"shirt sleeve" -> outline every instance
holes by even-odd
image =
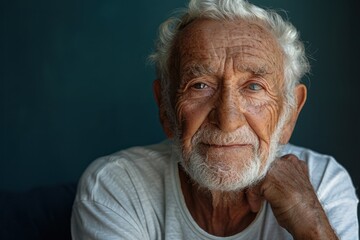
[[[359,228],[357,212],[358,199],[356,195],[355,190],[350,177],[346,170],[331,157],[328,157],[325,171],[321,177],[321,181],[317,193],[320,201],[324,209],[333,228],[340,239],[349,240],[359,240]]]
[[[111,209],[99,203],[88,201],[79,201],[74,204],[71,223],[72,239],[76,240],[81,239],[91,240],[94,239],[100,240],[131,239],[148,239],[141,231],[136,224],[126,212],[118,213]]]
[[[101,240],[124,239],[138,239],[145,240],[150,239],[146,215],[142,206],[142,201],[147,197],[144,189],[139,182],[139,177],[134,177],[138,173],[133,173],[131,167],[125,167],[117,162],[111,161],[107,158],[102,158],[91,164],[84,173],[79,182],[77,193],[73,206],[71,224],[72,239],[76,240],[91,239]]]

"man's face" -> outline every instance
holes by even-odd
[[[177,118],[177,134],[183,157],[183,164],[190,174],[207,174],[207,181],[214,181],[219,183],[232,184],[237,181],[243,181],[246,174],[257,175],[266,166],[269,156],[272,138],[284,106],[283,80],[283,56],[282,52],[273,36],[259,23],[240,20],[228,22],[223,22],[203,19],[195,21],[185,28],[181,34],[178,42],[179,76],[178,88],[175,99],[175,114]],[[256,170],[249,170],[253,164],[257,165]],[[192,166],[196,165],[197,170],[188,170]],[[193,176],[200,182],[202,177]]]

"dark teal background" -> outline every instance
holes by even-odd
[[[164,138],[157,116],[157,111],[152,94],[152,82],[155,77],[153,67],[146,63],[147,56],[151,53],[158,26],[174,9],[186,5],[183,0],[94,1],[70,0],[53,1],[43,0],[2,0],[0,16],[1,23],[0,50],[0,189],[24,190],[39,186],[77,181],[86,166],[96,158],[130,146],[154,143]],[[359,118],[360,109],[359,46],[359,30],[356,1],[319,1],[309,0],[295,1],[281,0],[265,1],[252,1],[263,6],[286,10],[289,18],[300,31],[311,60],[312,72],[304,81],[309,87],[308,101],[299,120],[292,142],[336,157],[338,161],[348,169],[357,188],[360,181],[359,139],[360,135]]]

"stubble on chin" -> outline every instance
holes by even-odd
[[[194,136],[191,142],[191,150],[182,146],[180,138],[175,139],[174,144],[182,165],[185,171],[196,185],[203,189],[219,192],[238,192],[255,185],[263,179],[274,161],[278,158],[283,146],[279,144],[280,135],[287,118],[286,114],[280,118],[278,125],[271,137],[267,155],[261,152],[257,136],[250,129],[242,130],[233,134],[226,134],[222,133],[218,130],[201,128]],[[252,151],[245,154],[239,154],[237,159],[236,154],[229,160],[225,154],[217,153],[219,154],[209,155],[202,145],[203,143],[208,144],[229,144],[238,143],[252,145]]]

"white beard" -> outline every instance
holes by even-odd
[[[232,133],[224,133],[217,129],[206,126],[197,131],[192,140],[192,150],[187,154],[181,146],[179,139],[175,139],[174,146],[181,160],[181,164],[189,176],[201,187],[213,191],[229,192],[240,191],[246,188],[253,186],[264,178],[272,163],[278,156],[282,148],[279,142],[280,136],[287,119],[286,111],[280,118],[274,132],[271,137],[269,147],[269,152],[266,161],[262,163],[259,150],[259,141],[254,132],[247,127],[242,127]],[[208,156],[204,156],[199,149],[199,142],[216,144],[220,145],[233,144],[239,143],[252,145],[252,158],[242,159],[241,165],[240,169],[230,165],[223,161],[220,153],[217,160],[208,161]]]

